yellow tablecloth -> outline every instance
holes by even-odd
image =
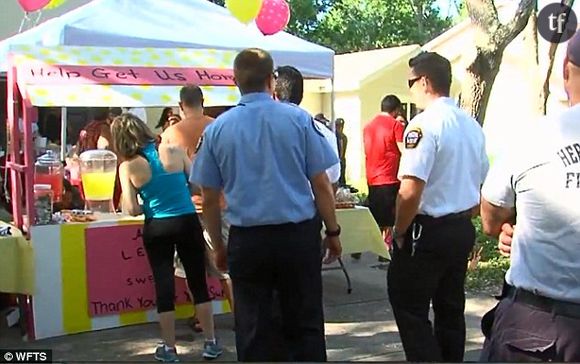
[[[388,250],[383,240],[381,232],[368,208],[362,207],[358,207],[351,209],[337,209],[336,212],[338,222],[341,226],[341,239],[343,256],[354,253],[371,252],[383,257],[390,259]]]
[[[8,236],[0,237],[0,292],[8,293],[27,294],[32,295],[34,291],[34,256],[31,244],[23,237],[21,232],[12,226],[11,231],[12,235]],[[6,226],[7,224],[0,222],[0,226]]]

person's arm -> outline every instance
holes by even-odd
[[[340,228],[337,222],[335,207],[335,200],[332,187],[325,172],[321,172],[310,179],[312,188],[315,198],[315,202],[319,213],[323,220],[327,232],[340,232]],[[323,262],[325,264],[330,264],[340,257],[342,253],[342,248],[339,236],[326,236],[323,243],[326,248],[326,252]]]
[[[113,150],[112,134],[109,126],[107,125],[102,125],[99,137],[97,141],[97,149],[104,149]]]
[[[402,143],[397,142],[397,146],[401,154],[403,153],[404,149],[404,143],[400,142]]]
[[[337,228],[336,224],[335,209],[335,200],[331,184],[327,172],[328,169],[335,166],[339,163],[338,155],[338,151],[331,146],[331,142],[324,134],[324,132],[314,119],[311,120],[305,131],[306,135],[306,148],[305,152],[306,162],[306,173],[311,184],[312,190],[314,194],[316,204],[328,230],[333,231]]]
[[[335,200],[332,187],[325,172],[318,174],[311,178],[311,184],[315,199],[315,203],[328,231],[336,231],[338,228],[335,211]]]
[[[305,146],[305,157],[306,175],[309,179],[317,208],[324,222],[327,232],[332,233],[339,232],[340,229],[336,221],[335,208],[335,200],[332,187],[325,171],[330,167],[339,163],[339,158],[323,134],[317,127],[317,122],[312,119],[308,114],[304,113],[304,122],[307,123],[304,130],[306,143]],[[324,240],[324,244],[326,248],[326,254],[323,263],[329,264],[339,258],[342,252],[340,240],[339,236],[327,236]]]
[[[394,239],[399,244],[403,244],[398,239],[404,236],[418,212],[425,185],[431,173],[437,151],[437,142],[435,134],[430,130],[423,130],[418,127],[409,129],[403,139],[405,148],[401,158],[398,176],[401,181],[396,204],[396,219],[394,229]]]
[[[326,171],[329,180],[333,187],[336,186],[338,189],[338,183],[340,179],[341,171],[341,163],[339,162],[331,167]],[[324,133],[329,145],[334,152],[337,158],[339,157],[338,144],[337,140],[336,135],[329,130],[323,127],[323,135]]]
[[[397,144],[397,146],[401,154],[402,154],[405,148],[404,147],[403,139],[404,135],[404,127],[401,123],[397,121],[395,124],[394,129],[394,137]]]
[[[512,240],[514,233],[515,225],[508,223],[502,224],[501,230],[502,230],[498,238],[498,248],[502,256],[509,257],[511,256],[511,250]]]
[[[512,223],[515,216],[515,208],[507,208],[495,205],[489,202],[484,198],[482,198],[481,205],[482,229],[485,234],[489,236],[498,236],[502,231],[502,226],[506,223]]]
[[[132,216],[138,216],[142,214],[142,206],[138,203],[137,196],[137,191],[133,184],[131,180],[130,174],[129,167],[130,162],[123,162],[119,167],[119,177],[122,190],[122,208],[123,212],[128,214]]]
[[[222,228],[221,211],[220,202],[221,190],[207,187],[202,187],[203,205],[203,218],[204,224],[210,236],[210,239],[212,243],[212,247],[216,250],[225,249],[225,246],[223,242],[221,232]]]
[[[513,156],[504,156],[496,161],[493,167],[489,172],[482,188],[482,195],[480,207],[480,211],[482,223],[482,229],[485,234],[489,236],[496,237],[500,234],[503,223],[515,223],[515,200],[516,196],[513,184],[514,162]]]
[[[201,190],[198,186],[194,184],[189,181],[191,172],[192,170],[192,162],[188,157],[183,149],[176,146],[172,147],[175,148],[176,153],[179,153],[182,159],[184,168],[183,171],[184,173],[187,177],[190,194],[192,196],[196,195],[201,194]]]
[[[222,271],[227,271],[227,257],[221,234],[222,223],[221,216],[220,195],[223,188],[223,182],[220,167],[212,149],[213,140],[212,135],[211,126],[209,126],[200,140],[196,149],[197,154],[191,168],[190,183],[201,186],[203,201],[202,206],[204,223],[209,234],[214,249],[217,268]]]
[[[417,214],[423,191],[425,186],[425,182],[418,178],[409,176],[403,178],[399,190],[398,197],[396,203],[396,218],[395,231],[403,233],[408,229]]]

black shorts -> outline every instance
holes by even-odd
[[[368,198],[370,211],[372,214],[379,227],[392,227],[395,222],[395,208],[396,200],[400,184],[396,184],[369,186],[369,193]]]

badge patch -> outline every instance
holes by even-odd
[[[201,147],[203,142],[204,137],[203,134],[200,137],[200,138],[195,149],[194,153],[197,154]]]
[[[406,134],[405,139],[405,148],[408,149],[412,149],[416,148],[422,138],[422,130],[419,128],[413,128]]]

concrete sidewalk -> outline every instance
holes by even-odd
[[[353,286],[352,294],[347,294],[346,283],[342,271],[328,271],[323,273],[324,285],[327,344],[329,361],[403,361],[405,358],[395,322],[388,301],[386,291],[386,270],[380,269],[375,255],[365,254],[360,261],[354,261],[349,257],[344,257],[344,262],[350,274]],[[128,361],[152,361],[152,352],[158,339],[158,329],[156,323],[41,340],[31,343],[21,342],[16,329],[0,332],[0,348],[53,348],[54,361],[70,362],[103,361],[115,362]],[[477,296],[469,295],[467,300],[466,309],[467,336],[466,361],[477,361],[483,340],[480,328],[480,320],[483,314],[495,304],[495,300],[488,296]],[[203,341],[202,335],[193,333],[183,320],[177,324],[178,348],[182,361],[200,361]],[[217,335],[226,352],[218,361],[236,361],[232,315],[221,315],[216,318]]]

